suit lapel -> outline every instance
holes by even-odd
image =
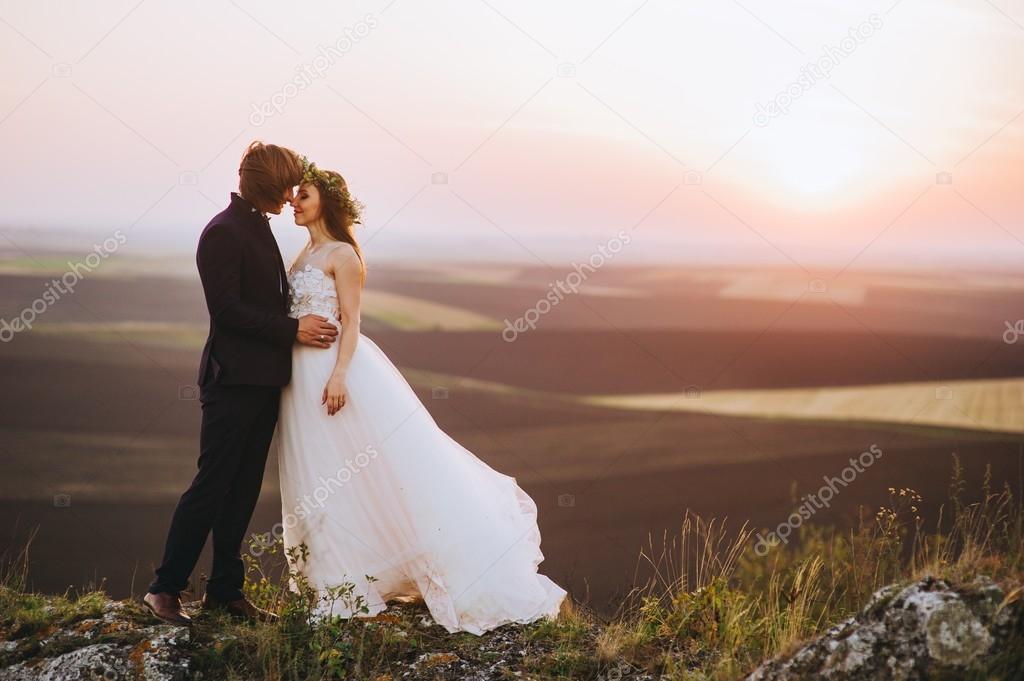
[[[288,312],[289,293],[290,289],[285,268],[278,244],[271,230],[268,220],[260,216],[258,220],[261,226],[260,230],[263,234],[273,252],[276,257],[279,281],[279,289],[281,293],[282,302],[281,303],[283,311]]]
[[[282,299],[282,309],[287,313],[290,292],[290,288],[282,257],[278,246],[274,238],[274,251],[276,255],[278,263],[279,275],[281,283]]]

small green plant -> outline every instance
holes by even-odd
[[[307,544],[285,547],[283,540],[253,535],[248,542],[249,550],[243,558],[246,566],[245,596],[254,604],[279,615],[278,623],[256,627],[257,633],[248,637],[249,647],[234,660],[244,662],[243,668],[234,670],[240,673],[259,673],[268,678],[298,679],[317,678],[342,678],[363,668],[366,657],[365,625],[358,618],[369,616],[370,609],[364,596],[352,581],[320,588],[310,583],[303,570],[310,554]],[[252,667],[252,660],[261,661],[259,670]],[[364,576],[368,585],[376,580],[371,576]]]

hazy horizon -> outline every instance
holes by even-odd
[[[624,250],[604,261],[608,267],[757,267],[773,269],[803,269],[816,274],[834,275],[843,272],[933,272],[936,268],[966,272],[986,271],[996,274],[1018,274],[1021,270],[1018,255],[1004,251],[991,252],[982,247],[966,254],[959,246],[952,252],[941,252],[934,248],[925,253],[875,249],[870,259],[847,266],[848,260],[839,255],[796,263],[743,246],[733,251],[723,245],[689,244],[682,240],[648,240],[638,248]],[[390,244],[385,249],[369,243],[364,249],[369,264],[405,265],[429,264],[536,266],[565,267],[585,262],[600,244],[566,239],[560,244],[546,239],[544,248],[520,255],[498,247],[499,238],[473,240],[477,248],[466,250],[467,240],[419,239]],[[109,235],[7,228],[4,243],[0,243],[0,264],[5,259],[53,254],[86,256]],[[155,238],[151,243],[137,242],[119,247],[117,258],[172,259],[190,263],[194,259],[195,244],[163,245]],[[282,218],[274,218],[272,226],[286,262],[290,262],[306,241],[304,230],[289,234],[287,225],[281,226]],[[481,248],[480,243],[488,241],[494,248]]]

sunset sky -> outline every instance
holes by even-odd
[[[129,252],[188,253],[200,231],[236,186],[239,154],[252,138],[289,146],[343,175],[367,209],[360,233],[369,257],[563,262],[586,259],[623,229],[632,235],[621,261],[746,262],[825,268],[953,265],[1012,268],[1024,265],[1024,3],[1004,0],[845,2],[507,2],[494,0],[349,2],[294,5],[249,1],[0,2],[0,142],[4,163],[0,248],[33,248],[62,233],[70,241],[102,238],[121,228]],[[272,223],[285,255],[294,254],[306,237],[286,211]]]

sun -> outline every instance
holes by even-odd
[[[861,140],[849,129],[822,119],[815,119],[810,121],[775,121],[753,141],[754,161],[766,174],[764,186],[777,195],[820,207],[833,206],[861,196],[870,166],[865,147]]]

